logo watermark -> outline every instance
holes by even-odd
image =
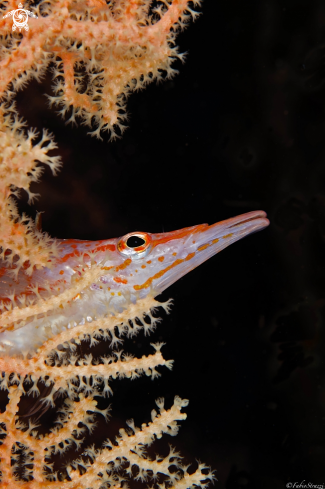
[[[286,483],[286,488],[291,489],[325,489],[325,487],[324,483],[322,484],[316,484],[309,482],[307,482],[304,480],[300,482],[290,482]]]
[[[20,33],[22,29],[25,29],[25,31],[29,31],[28,20],[28,16],[30,17],[37,18],[37,15],[32,12],[28,10],[24,9],[22,3],[19,3],[18,7],[20,8],[16,9],[9,12],[2,18],[7,18],[10,16],[14,17],[13,18],[13,23],[12,30],[13,32],[18,28]]]

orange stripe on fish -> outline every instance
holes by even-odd
[[[192,259],[195,255],[195,253],[190,253],[192,254],[187,255],[187,257],[183,259],[179,259],[175,260],[172,264],[167,267],[154,275],[147,280],[146,282],[141,285],[135,285],[133,286],[135,290],[140,290],[146,288],[147,288],[152,284],[153,280],[157,279],[161,277],[170,270],[175,267],[186,261],[188,261]]]

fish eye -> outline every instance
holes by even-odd
[[[117,248],[120,254],[124,256],[136,259],[144,257],[149,253],[151,246],[151,235],[147,233],[143,232],[134,232],[128,234],[123,237],[118,241]]]
[[[132,235],[127,239],[126,243],[129,248],[135,248],[141,246],[142,246],[145,244],[145,240],[143,238],[136,235]]]

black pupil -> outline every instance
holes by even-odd
[[[143,245],[144,243],[145,245],[145,240],[142,238],[138,236],[132,236],[128,238],[126,243],[129,248],[135,248]]]

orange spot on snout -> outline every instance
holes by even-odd
[[[215,244],[220,240],[217,238],[215,239],[210,243],[205,244],[200,246],[198,249],[198,251],[201,251],[206,249],[214,244]],[[232,236],[232,234],[230,234],[226,236],[223,236],[223,238],[226,238]]]
[[[210,246],[212,246],[210,244],[206,244],[201,246],[198,248],[198,251],[201,251],[206,249]]]
[[[184,260],[184,261],[188,261],[194,257],[195,256],[195,252],[192,253],[188,255],[187,256]]]

